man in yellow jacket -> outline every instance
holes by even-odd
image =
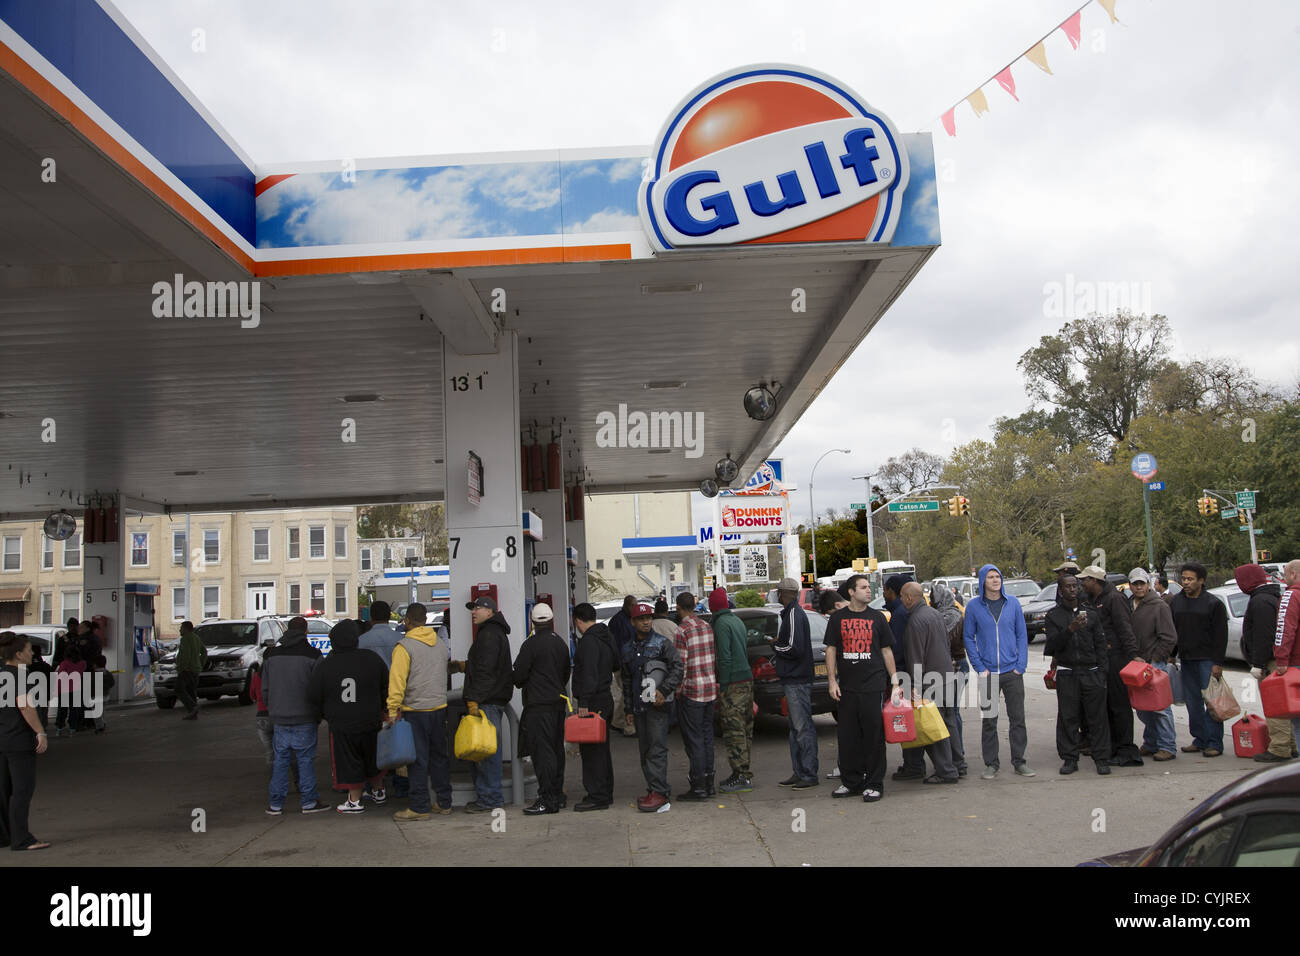
[[[438,638],[435,630],[426,624],[426,607],[414,602],[407,607],[404,635],[393,649],[387,701],[388,723],[405,718],[412,726],[417,760],[409,767],[410,785],[410,808],[396,812],[393,818],[399,821],[427,820],[433,812],[449,815],[452,811],[452,792],[446,728],[448,669],[449,651]],[[429,787],[431,777],[437,802],[431,803]]]

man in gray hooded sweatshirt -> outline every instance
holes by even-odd
[[[966,776],[968,771],[964,750],[961,701],[965,691],[970,666],[966,663],[962,628],[963,618],[961,610],[957,607],[953,591],[941,582],[936,582],[931,589],[930,597],[931,607],[940,614],[949,642],[949,649],[953,670],[953,681],[952,714],[955,727],[950,726],[950,748],[953,763],[960,777]]]
[[[960,778],[951,754],[951,742],[956,731],[955,715],[956,705],[950,642],[941,613],[926,604],[923,590],[917,582],[909,581],[901,586],[900,598],[907,609],[908,617],[905,629],[906,655],[914,691],[937,703],[950,737],[925,747],[936,771],[922,781],[927,784],[954,784]]]

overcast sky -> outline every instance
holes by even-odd
[[[649,144],[681,95],[716,73],[746,63],[776,61],[810,66],[846,82],[904,131],[934,132],[943,245],[777,450],[796,485],[795,520],[807,517],[808,470],[827,448],[849,447],[852,455],[829,455],[817,471],[817,510],[862,499],[863,483],[849,480],[915,445],[940,455],[975,437],[989,437],[992,420],[1027,407],[1016,358],[1065,320],[1045,310],[1044,284],[1066,280],[1133,284],[1138,309],[1167,314],[1176,333],[1175,355],[1234,355],[1274,385],[1293,386],[1300,377],[1300,327],[1296,311],[1296,166],[1300,6],[1289,0],[1118,0],[1116,25],[1094,1],[1084,9],[1079,51],[1058,30],[1045,41],[1052,77],[1023,60],[1013,67],[1019,103],[992,82],[983,87],[992,111],[977,120],[964,102],[956,111],[957,138],[948,138],[937,117],[1077,8],[1079,0],[1002,0],[998,3],[762,2],[619,5],[593,2],[475,4],[301,0],[117,0],[117,5],[255,162]],[[839,416],[863,406],[863,383],[869,383],[863,428],[847,427]],[[195,29],[203,29],[204,52],[193,51]]]

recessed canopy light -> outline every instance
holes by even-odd
[[[647,475],[646,478],[649,479],[660,479],[668,477],[666,474],[655,474],[653,475]]]
[[[647,454],[655,455],[664,454],[668,454],[673,450],[668,448],[658,448],[654,449],[650,449]]]
[[[644,384],[642,389],[649,390],[669,390],[680,389],[686,387],[686,382],[682,381],[652,381]]]
[[[683,294],[698,293],[702,291],[702,282],[694,282],[660,283],[644,283],[640,285],[642,295]]]
[[[192,476],[197,476],[200,472],[196,470],[184,470],[180,471],[175,471],[174,475],[179,477]]]
[[[342,396],[341,400],[345,403],[370,403],[384,400],[380,395],[373,393],[356,393]]]

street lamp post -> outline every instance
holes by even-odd
[[[850,449],[831,449],[824,453],[813,466],[809,481],[809,489],[811,520],[811,530],[813,561],[813,577],[815,582],[817,578],[817,555],[815,535],[816,527],[816,514],[813,502],[813,480],[816,468],[827,455],[836,452],[850,454]]]
[[[866,474],[868,475],[858,476],[856,480],[860,479],[866,481],[866,510],[868,521],[868,559],[875,558],[874,545],[873,514],[872,513],[872,496],[871,479],[875,476],[872,474]]]

